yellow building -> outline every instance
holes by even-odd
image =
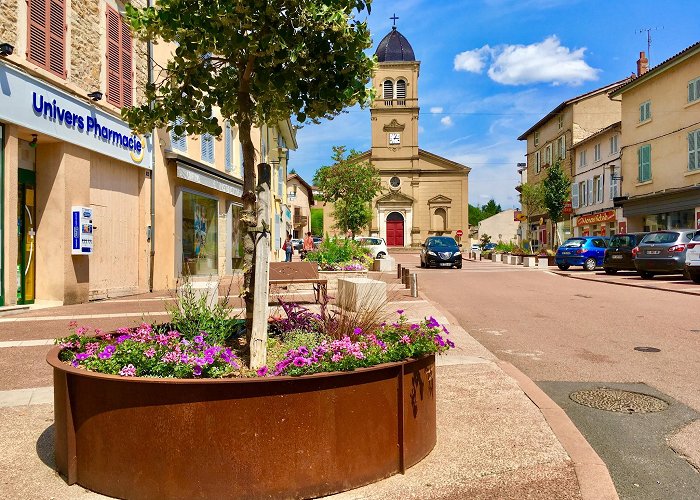
[[[24,0],[3,0],[0,4],[0,173],[2,241],[0,300],[2,304],[71,304],[101,297],[147,291],[149,278],[148,262],[149,246],[146,229],[149,217],[152,148],[149,138],[134,135],[120,116],[120,107],[140,102],[147,77],[146,47],[132,38],[122,16],[124,4],[110,0],[85,0],[80,2]],[[143,5],[146,1],[138,0],[134,4]]]
[[[526,178],[528,184],[540,184],[546,177],[549,166],[559,160],[565,173],[573,180],[575,173],[575,163],[570,152],[572,144],[577,143],[606,127],[620,120],[620,103],[608,99],[608,94],[627,80],[623,80],[572,98],[561,103],[521,135],[517,140],[526,141],[527,147],[527,166]],[[552,223],[545,214],[530,214],[524,240],[530,239],[539,247],[552,245]],[[563,241],[572,235],[571,220],[566,220],[558,224],[559,240]]]
[[[371,106],[372,149],[359,156],[360,161],[370,161],[380,172],[383,191],[372,203],[373,217],[368,233],[384,238],[389,246],[409,247],[419,245],[430,235],[456,235],[458,230],[468,235],[468,175],[471,168],[419,148],[418,135],[419,107],[418,84],[420,62],[416,60],[412,47],[406,38],[394,27],[381,41],[376,52],[378,67],[373,78],[373,85],[378,96]],[[324,230],[329,231],[333,226],[331,205],[324,208]]]
[[[622,110],[622,174],[621,196],[617,201],[627,218],[627,231],[644,231],[677,228],[700,228],[700,41],[646,72],[645,57],[641,55],[639,76],[611,94],[611,98],[621,102]]]

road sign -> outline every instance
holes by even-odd
[[[456,231],[456,236],[461,237],[463,235],[463,231],[461,229]]]

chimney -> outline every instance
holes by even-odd
[[[641,53],[640,51],[640,57],[638,61],[637,62],[637,76],[640,76],[644,74],[648,71],[649,67],[649,62],[645,54],[646,53],[642,51]]]

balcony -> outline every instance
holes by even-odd
[[[305,227],[308,223],[308,216],[296,214],[294,214],[293,223],[294,227]]]
[[[417,107],[417,99],[402,98],[398,99],[390,99],[378,98],[374,100],[373,105],[374,108],[392,108],[413,107]]]

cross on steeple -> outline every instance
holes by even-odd
[[[392,17],[389,18],[392,20],[393,20],[393,26],[395,29],[396,25],[396,20],[397,20],[400,18],[396,16],[395,13],[394,13]]]

